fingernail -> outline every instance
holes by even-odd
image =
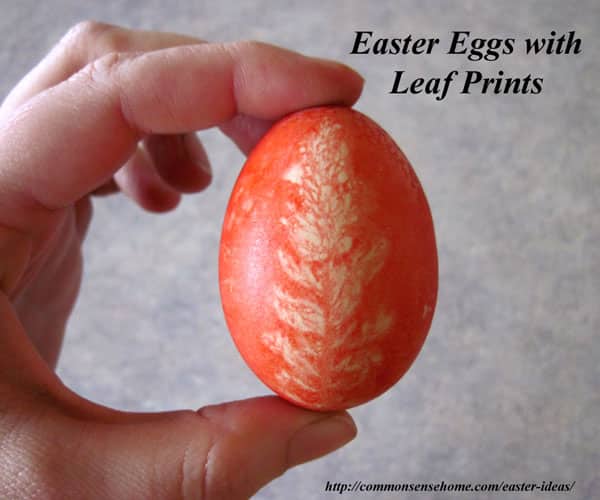
[[[324,63],[332,68],[338,69],[342,69],[352,74],[357,81],[361,86],[364,84],[365,80],[361,73],[360,73],[354,68],[343,62],[329,59],[321,59]]]
[[[357,430],[352,418],[346,414],[340,414],[329,417],[326,417],[313,422],[298,430],[289,443],[288,454],[288,458],[290,466],[297,465],[318,458],[335,450],[341,447],[356,437]]]
[[[198,138],[193,134],[187,134],[184,139],[185,148],[188,156],[191,161],[208,176],[212,176],[212,169],[208,157],[204,148]]]
[[[365,81],[365,77],[355,69],[354,68],[344,64],[344,65],[353,75],[362,88],[363,84],[364,86]]]
[[[211,177],[212,175],[212,170],[210,162],[207,156],[205,154],[204,157],[197,158],[199,157],[192,158],[196,166],[202,170],[207,176]]]

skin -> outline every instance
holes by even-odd
[[[94,404],[66,388],[54,372],[67,321],[77,296],[82,274],[81,246],[92,215],[92,196],[121,192],[149,211],[162,212],[176,208],[182,193],[195,193],[209,186],[211,175],[208,160],[193,131],[217,126],[247,153],[275,120],[292,111],[323,104],[351,105],[359,97],[363,81],[354,71],[338,63],[316,59],[260,43],[211,44],[177,34],[134,31],[88,21],[74,27],[16,87],[0,107],[0,498],[247,498],[289,468],[331,452],[351,440],[357,431],[347,412],[317,413],[295,407],[273,396],[163,413],[128,413]]]

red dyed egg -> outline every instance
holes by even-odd
[[[433,225],[425,195],[409,162],[386,132],[365,115],[345,107],[319,107],[294,113],[275,124],[251,153],[238,178],[225,215],[220,250],[220,290],[226,321],[237,348],[256,375],[278,395],[300,406],[321,411],[348,408],[373,399],[396,383],[412,364],[422,346],[431,323],[437,296],[437,257]]]

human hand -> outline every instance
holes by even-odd
[[[18,84],[0,108],[0,498],[245,498],[293,466],[329,453],[354,437],[356,430],[347,412],[320,414],[301,409],[272,396],[188,410],[152,414],[122,412],[91,403],[64,387],[54,371],[67,321],[81,281],[81,245],[92,215],[91,195],[122,192],[148,211],[165,211],[176,207],[182,193],[201,191],[211,182],[207,156],[193,131],[217,126],[247,153],[275,120],[289,112],[309,106],[332,103],[351,105],[360,96],[362,78],[346,67],[259,43],[211,44],[176,34],[134,31],[95,23],[83,23],[72,29],[38,66]]]

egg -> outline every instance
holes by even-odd
[[[315,107],[291,114],[275,124],[253,149],[240,173],[229,200],[222,229],[219,258],[219,283],[224,316],[234,342],[249,367],[273,392],[301,407],[322,411],[346,409],[367,402],[393,386],[411,366],[423,344],[433,319],[438,283],[437,254],[432,218],[424,192],[409,162],[390,136],[371,119],[350,107]]]

